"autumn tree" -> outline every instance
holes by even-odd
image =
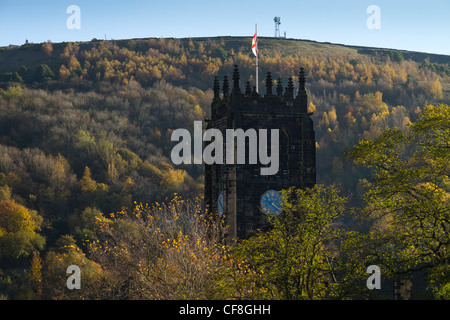
[[[53,46],[51,41],[49,40],[43,44],[42,45],[42,49],[47,56],[51,56],[53,51]]]
[[[35,250],[42,250],[46,239],[41,235],[39,233],[42,221],[43,221],[42,217],[38,215],[36,211],[30,210],[12,200],[4,200],[0,202],[0,259],[10,259],[13,261],[20,258],[30,256]]]
[[[107,196],[109,188],[107,184],[96,182],[92,177],[90,168],[86,166],[82,177],[79,182],[79,186],[81,190],[80,200],[81,200],[83,204],[88,205],[97,206],[98,208],[102,208],[107,200]]]
[[[32,258],[31,263],[29,274],[29,277],[30,285],[33,291],[34,295],[33,299],[38,299],[42,298],[43,289],[42,276],[42,261],[41,257],[37,254],[34,254]]]
[[[100,282],[102,278],[102,271],[101,266],[87,258],[81,249],[76,243],[75,239],[70,235],[63,235],[57,241],[54,247],[47,252],[42,264],[42,290],[44,299],[98,299],[102,297],[97,290],[100,286]],[[68,267],[74,265],[79,267],[81,274],[81,290],[70,290],[67,286],[67,280],[69,276],[66,272]]]
[[[101,264],[105,270],[105,276],[103,281],[102,290],[108,299],[209,299],[215,289],[213,280],[216,271],[226,258],[226,249],[222,240],[223,230],[211,215],[203,211],[200,198],[193,201],[185,201],[177,196],[173,200],[167,203],[150,205],[137,204],[133,210],[124,211],[111,215],[111,220],[101,224],[101,230],[98,234],[98,240],[89,243],[90,257]]]

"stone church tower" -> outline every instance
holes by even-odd
[[[207,129],[218,129],[222,132],[225,152],[225,137],[227,129],[257,130],[262,129],[278,129],[279,139],[278,151],[279,157],[278,173],[270,175],[261,175],[260,168],[268,166],[259,162],[255,164],[249,164],[249,148],[246,148],[245,164],[229,164],[225,163],[205,165],[205,202],[209,210],[214,214],[223,215],[228,226],[228,238],[236,240],[250,237],[259,229],[265,230],[267,226],[266,218],[270,214],[280,214],[282,209],[279,203],[279,191],[292,186],[302,188],[315,186],[316,180],[315,136],[311,114],[307,112],[307,96],[305,88],[305,75],[302,67],[299,74],[299,89],[295,95],[292,77],[288,82],[287,87],[283,88],[280,78],[274,88],[271,74],[269,71],[265,80],[266,93],[262,97],[248,81],[245,92],[241,92],[239,70],[235,65],[232,80],[231,94],[227,75],[223,78],[222,89],[216,76],[214,83],[214,97],[211,107],[211,119],[206,119]],[[270,145],[270,138],[268,138],[268,154],[272,152]]]

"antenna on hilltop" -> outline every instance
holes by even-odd
[[[276,17],[278,16],[274,17],[275,27],[275,37],[280,37],[280,27],[281,21],[280,17]]]

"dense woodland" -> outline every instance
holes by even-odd
[[[171,133],[176,128],[193,129],[194,121],[208,118],[213,94],[212,85],[215,76],[231,75],[234,64],[239,66],[242,83],[254,81],[254,60],[248,38],[202,38],[198,39],[143,39],[78,43],[47,43],[0,48],[0,296],[7,299],[180,299],[184,298],[305,299],[367,297],[375,293],[365,291],[365,269],[357,261],[377,261],[387,267],[391,275],[423,267],[430,269],[430,294],[436,298],[450,298],[449,180],[448,155],[450,110],[450,57],[380,49],[358,48],[304,41],[261,38],[259,46],[261,75],[268,71],[285,86],[292,75],[295,84],[300,66],[305,68],[309,101],[316,132],[318,187],[308,191],[286,190],[285,197],[300,199],[286,205],[286,219],[272,219],[273,230],[231,247],[220,238],[224,231],[202,210],[203,170],[202,165],[176,166],[170,161]],[[83,290],[69,291],[66,286],[66,268],[73,263],[83,268]],[[285,269],[274,267],[270,261],[285,258]],[[274,247],[286,234],[293,235],[280,249]],[[395,249],[400,258],[395,261],[384,253]],[[298,220],[293,212],[304,212],[305,220]],[[312,203],[318,204],[315,210],[304,210]]]

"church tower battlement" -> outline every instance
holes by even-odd
[[[266,94],[262,96],[256,92],[256,87],[247,82],[245,91],[241,93],[239,71],[237,66],[235,65],[232,78],[233,86],[230,93],[230,84],[227,76],[224,77],[221,89],[218,77],[215,77],[213,89],[214,89],[214,96],[211,108],[211,121],[230,113],[241,112],[268,113],[298,113],[307,114],[307,96],[305,86],[305,77],[303,68],[301,68],[298,77],[299,88],[296,97],[294,97],[294,86],[292,77],[289,78],[286,88],[283,88],[281,79],[277,80],[276,88],[273,88],[273,81],[271,72],[268,72],[265,80]]]
[[[247,161],[243,164],[205,164],[205,203],[212,213],[224,217],[228,227],[229,239],[243,239],[255,234],[258,229],[266,230],[268,215],[283,213],[279,201],[279,191],[294,186],[300,188],[313,187],[316,181],[315,135],[311,114],[307,112],[308,101],[305,86],[305,75],[302,67],[298,75],[298,90],[296,94],[292,76],[288,81],[287,85],[284,89],[280,78],[275,87],[271,72],[267,73],[265,81],[266,95],[257,94],[255,86],[247,82],[244,92],[241,91],[239,71],[236,65],[233,70],[231,89],[228,76],[224,76],[221,87],[218,77],[214,78],[214,96],[211,106],[211,119],[205,119],[207,129],[219,129],[224,135],[227,129],[241,129],[245,131],[249,129],[278,129],[279,136],[278,145],[279,165],[277,173],[272,175],[260,175],[261,164],[251,164]],[[250,157],[246,151],[246,161]],[[268,153],[272,152],[268,145]]]

